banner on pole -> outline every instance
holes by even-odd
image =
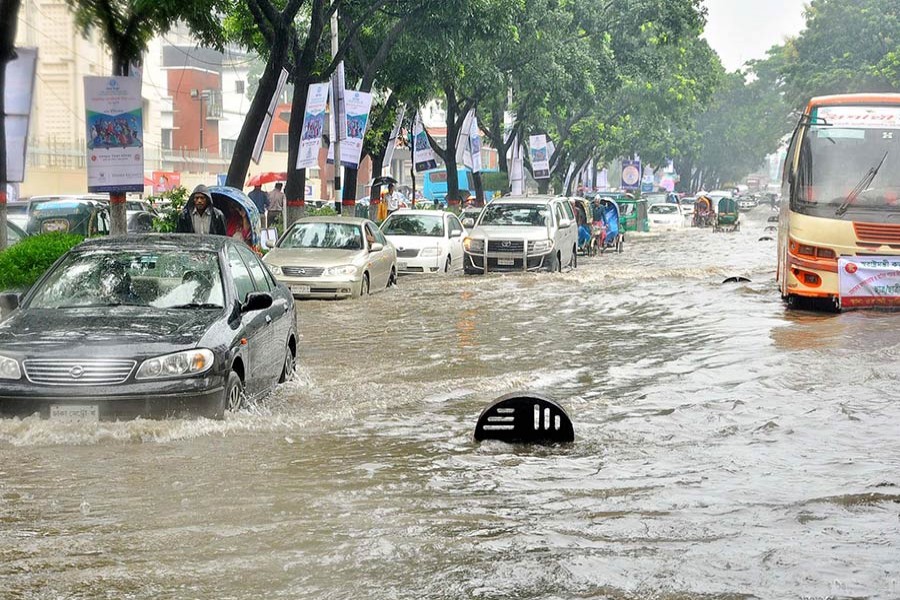
[[[420,172],[437,168],[437,163],[435,153],[431,147],[428,139],[427,134],[421,119],[421,115],[417,112],[413,131],[414,147],[414,163],[416,172]]]
[[[481,151],[482,147],[482,142],[477,117],[474,113],[470,125],[468,140],[470,149],[471,163],[471,168],[474,174],[483,170]]]
[[[329,83],[318,83],[309,86],[299,149],[296,164],[297,169],[317,168],[318,164],[318,159],[325,122],[325,110],[329,95]]]
[[[873,307],[900,307],[900,256],[843,256],[838,261],[838,272],[841,309]]]
[[[640,189],[642,174],[640,160],[624,160],[622,164],[621,186],[623,190],[629,190],[634,191]]]
[[[271,99],[264,120],[257,137],[253,150],[252,159],[254,163],[259,164],[266,140],[274,118],[274,114],[289,74],[287,70],[282,68],[274,95]]]
[[[512,150],[511,159],[511,172],[510,176],[511,184],[511,195],[520,195],[524,194],[525,188],[525,183],[524,160],[522,152],[522,147],[517,135],[513,141],[511,149]]]
[[[345,74],[343,60],[338,65],[335,73],[332,78],[332,114],[337,116],[334,122],[338,125],[337,129],[338,139],[343,142],[346,138],[347,130],[347,124],[345,104]],[[332,132],[336,131],[332,128]]]
[[[397,115],[397,118],[387,143],[387,146],[382,166],[382,174],[383,176],[385,169],[389,175],[391,171],[391,164],[402,124],[405,116],[406,107],[404,104],[400,109]]]
[[[470,129],[472,120],[474,117],[474,110],[470,110],[465,117],[457,135],[456,144],[456,160],[457,164],[471,169],[472,165],[472,157],[470,147]]]
[[[5,122],[6,154],[6,182],[20,182],[24,181],[28,133],[32,103],[37,57],[37,48],[16,48],[16,58],[6,65],[6,86],[4,90],[5,115],[1,115]]]
[[[144,188],[141,80],[133,77],[102,77],[86,76],[84,80],[86,120],[88,190],[92,192],[142,192]]]
[[[563,193],[568,194],[569,188],[569,184],[575,171],[577,165],[573,160],[569,165],[565,179],[563,187]]]
[[[366,131],[373,98],[371,93],[346,90],[345,95],[345,110],[346,126],[345,135],[341,142],[341,163],[344,167],[356,169],[360,163],[363,146],[364,136]]]
[[[550,177],[549,156],[549,152],[546,135],[542,134],[529,136],[529,144],[532,169],[532,173],[535,179],[547,179]]]

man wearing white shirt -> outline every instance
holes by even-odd
[[[396,187],[392,182],[388,187],[388,191],[387,204],[388,214],[390,214],[398,210],[399,210],[402,199],[402,195],[394,189]]]

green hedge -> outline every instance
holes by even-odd
[[[81,236],[69,234],[50,233],[28,237],[11,247],[0,253],[0,291],[11,290],[24,290],[32,286],[56,260],[85,238]]]

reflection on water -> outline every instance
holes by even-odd
[[[693,598],[900,597],[897,516],[900,462],[897,315],[785,313],[774,282],[774,243],[758,241],[767,213],[758,210],[737,234],[695,231],[627,237],[624,254],[583,260],[579,269],[561,274],[403,279],[398,289],[362,301],[300,303],[301,367],[297,378],[264,402],[218,423],[204,420],[73,425],[27,420],[0,422],[0,583],[10,598]],[[482,409],[502,393],[523,388],[541,390],[561,401],[575,422],[576,443],[566,448],[532,448],[472,442],[475,422]],[[746,276],[752,282],[721,285],[730,276]]]

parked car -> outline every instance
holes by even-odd
[[[648,209],[648,215],[652,230],[680,229],[685,227],[684,215],[679,204],[653,204]]]
[[[294,222],[263,259],[278,280],[289,286],[294,298],[342,298],[366,295],[386,288],[396,283],[398,274],[396,251],[373,222],[366,219],[332,217],[305,217]]]
[[[381,230],[389,242],[395,247],[397,256],[397,269],[399,273],[429,273],[458,271],[463,269],[463,244],[464,228],[455,214],[446,211],[401,209],[390,215],[381,225]]]
[[[293,300],[287,287],[278,284],[256,255],[246,245],[222,236],[168,235],[143,235],[89,240],[68,251],[24,296],[5,294],[0,299],[7,318],[0,323],[0,414],[26,415],[38,412],[46,419],[115,419],[123,417],[161,417],[197,414],[217,418],[240,407],[245,397],[259,397],[293,373],[298,341]]]
[[[494,271],[539,270],[560,271],[564,265],[575,267],[577,263],[577,230],[571,205],[567,199],[542,196],[528,197],[510,197],[495,200],[483,209],[475,225],[464,240],[465,258],[464,269],[467,274],[478,274]]]

